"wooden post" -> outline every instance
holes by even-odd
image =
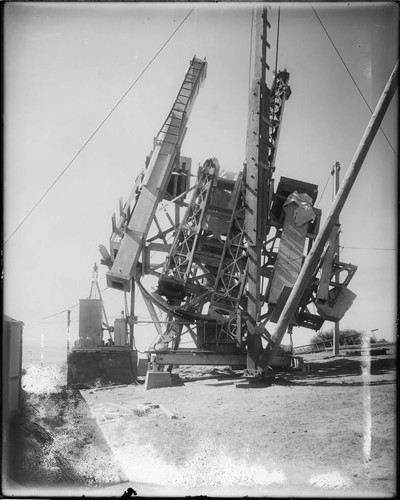
[[[334,179],[333,186],[333,198],[335,197],[339,189],[340,181],[340,163],[337,161],[332,169],[331,173]],[[335,356],[339,355],[339,345],[340,329],[340,325],[339,320],[334,323],[333,348],[333,355]],[[338,231],[335,243],[335,254],[334,263],[339,263],[339,249],[340,251],[339,243],[340,231]],[[335,277],[335,282],[336,284],[340,283],[340,273],[337,273]],[[337,221],[337,225],[339,229],[340,226],[340,221],[338,216]]]
[[[297,309],[301,298],[311,278],[320,258],[326,243],[345,203],[383,119],[398,85],[398,60],[380,98],[355,154],[337,194],[323,226],[316,238],[293,288],[278,321],[272,340],[274,344],[272,348],[264,351],[259,361],[260,368],[266,369],[277,352],[284,335]]]
[[[133,350],[134,346],[134,331],[135,309],[135,282],[134,278],[131,278],[131,291],[130,312],[130,319],[129,342],[130,350]]]
[[[288,330],[288,332],[290,340],[290,354],[293,354],[293,335],[292,337],[293,331],[293,325],[289,325]]]
[[[67,312],[67,353],[71,352],[70,351],[70,330],[71,316],[71,312],[69,309]]]
[[[41,337],[41,357],[40,355],[41,359],[41,366],[43,366],[44,350],[44,335],[42,332]]]

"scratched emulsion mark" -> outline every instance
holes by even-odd
[[[329,489],[348,488],[351,484],[350,480],[342,475],[337,471],[332,472],[323,474],[312,475],[310,479],[310,484],[324,489]]]
[[[252,464],[246,459],[244,453],[242,458],[234,458],[229,455],[223,446],[208,439],[202,439],[199,443],[192,458],[187,461],[185,465],[179,472],[179,477],[182,485],[189,485],[192,487],[199,487],[208,486],[226,488],[234,486],[268,486],[274,484],[283,484],[287,480],[285,473],[274,464]],[[202,474],[198,475],[201,469]]]
[[[31,365],[27,367],[25,375],[22,378],[22,387],[27,393],[46,394],[57,393],[60,391],[60,387],[64,386],[66,382],[65,374],[62,367],[55,364],[45,366]]]
[[[257,486],[280,485],[286,482],[287,478],[284,472],[273,464],[265,465],[250,464],[246,459],[234,459],[229,456],[223,447],[207,439],[202,439],[194,450],[192,456],[179,465],[172,462],[168,462],[157,454],[152,445],[148,444],[135,447],[135,455],[141,458],[133,461],[131,450],[119,448],[114,451],[129,479],[134,482],[147,482],[159,485],[177,487],[185,489],[210,487],[225,488],[244,486]]]
[[[370,332],[367,332],[362,335],[362,361],[361,365],[363,384],[363,388],[364,398],[363,402],[364,412],[364,432],[363,443],[364,467],[368,466],[371,459],[372,429],[371,402],[371,392],[370,381],[371,363],[370,340]]]

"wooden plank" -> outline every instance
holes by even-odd
[[[304,248],[308,226],[308,222],[300,226],[296,226],[294,220],[294,213],[297,208],[296,203],[290,203],[286,208],[286,214],[275,266],[274,269],[268,301],[271,304],[277,304],[279,298],[285,286],[286,287],[293,287],[299,274],[302,265]]]
[[[177,416],[174,414],[164,406],[163,405],[159,405],[159,408],[171,419],[177,419]]]
[[[125,385],[114,385],[105,387],[95,388],[97,389],[92,389],[93,391],[94,392],[107,390],[112,389],[120,388],[124,387],[124,388],[128,386],[128,384],[123,384]]]

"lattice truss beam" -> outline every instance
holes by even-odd
[[[237,321],[238,310],[243,296],[246,280],[246,247],[244,222],[243,179],[242,172],[238,175],[236,181],[226,179],[218,176],[220,168],[217,160],[213,158],[207,160],[199,172],[197,186],[181,223],[177,229],[176,235],[159,281],[158,292],[174,310],[175,314],[190,314],[193,319],[200,319],[209,324],[208,330],[212,331],[214,343],[221,342],[236,342],[236,329],[231,326]],[[199,337],[204,338],[204,325],[198,327]]]
[[[315,206],[318,189],[317,185],[282,177],[275,189],[273,176],[285,102],[290,97],[289,74],[286,70],[275,72],[270,89],[266,82],[266,58],[268,22],[265,9],[256,31],[256,69],[249,100],[249,117],[245,167],[236,177],[223,172],[216,158],[207,158],[190,187],[191,159],[180,156],[180,148],[186,129],[187,119],[205,72],[205,62],[193,59],[172,109],[155,140],[154,149],[147,159],[145,168],[136,181],[132,194],[125,205],[121,204],[118,224],[113,219],[113,231],[110,241],[110,256],[102,247],[103,262],[109,266],[109,283],[116,288],[126,288],[130,278],[136,281],[159,335],[155,350],[161,352],[169,348],[178,349],[183,334],[189,334],[198,349],[203,352],[247,354],[247,368],[255,368],[264,348],[261,339],[270,347],[272,342],[268,324],[276,323],[299,273],[304,259],[318,233],[321,213]],[[339,262],[336,242],[339,227],[335,229],[290,325],[319,329],[325,320],[338,321],[356,297],[347,287],[356,270],[356,266]],[[147,280],[152,277],[153,291],[149,292]]]

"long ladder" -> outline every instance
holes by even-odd
[[[289,75],[285,70],[276,74],[270,90],[266,82],[266,71],[270,69],[267,63],[267,50],[270,46],[267,37],[268,30],[271,26],[267,18],[267,9],[263,8],[262,16],[256,15],[254,76],[249,95],[249,108],[246,150],[246,184],[245,188],[246,198],[246,229],[248,244],[247,335],[247,370],[257,370],[258,361],[263,351],[260,330],[262,299],[262,281],[261,277],[262,259],[262,253],[265,248],[270,225],[270,209],[273,192],[273,181],[272,176],[275,169],[275,161],[283,110],[286,99],[290,96],[290,89],[288,85]]]

